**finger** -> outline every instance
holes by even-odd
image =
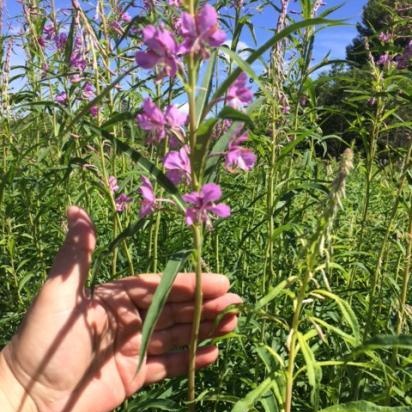
[[[171,302],[166,304],[160,316],[155,328],[157,330],[165,329],[177,324],[190,323],[193,321],[194,307],[194,303],[182,302],[183,303],[175,302]],[[214,320],[218,314],[225,310],[228,306],[242,303],[242,299],[237,294],[231,293],[226,293],[225,295],[205,301],[202,307],[202,311],[201,320]],[[140,310],[142,318],[146,316],[146,311]]]
[[[147,369],[145,384],[157,382],[166,378],[183,375],[187,373],[189,356],[187,351],[182,352],[168,353],[169,354],[148,357],[147,364],[146,363]],[[205,367],[216,361],[218,356],[218,351],[217,347],[211,346],[209,347],[201,348],[197,351],[195,364],[197,369]]]
[[[148,349],[148,355],[157,355],[165,353],[177,348],[188,345],[190,341],[192,332],[192,324],[182,324],[180,325],[174,325],[173,327],[159,331],[155,331],[152,336]],[[199,330],[199,341],[209,338],[223,335],[232,331],[237,327],[237,316],[232,314],[233,315],[228,315],[217,325],[211,321],[201,322]]]
[[[146,309],[150,306],[154,293],[161,280],[161,274],[143,274],[138,276],[126,278],[117,281],[121,283],[134,302],[139,308]],[[196,279],[194,273],[181,273],[177,275],[168,298],[168,302],[182,302],[194,300],[194,295]],[[225,275],[207,273],[202,275],[202,290],[204,299],[211,299],[222,295],[226,293],[230,286],[229,281]]]
[[[86,212],[82,209],[73,205],[67,210],[68,227],[68,231],[63,245],[56,256],[46,284],[46,289],[52,288],[54,293],[53,300],[63,299],[62,303],[66,303],[66,299],[78,298],[84,294],[84,285],[86,281],[93,251],[96,243],[95,233],[92,221]]]
[[[112,328],[116,334],[115,343],[115,352],[127,357],[137,357],[139,354],[139,350],[141,337],[142,321],[138,310],[124,289],[117,287],[108,288],[104,286],[98,287],[94,290],[94,298],[103,303],[112,322]]]

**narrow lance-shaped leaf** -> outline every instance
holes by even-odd
[[[166,302],[174,281],[178,273],[182,268],[191,252],[186,250],[185,251],[181,251],[176,254],[169,260],[163,273],[159,284],[153,296],[152,302],[148,310],[143,326],[138,366],[137,371],[141,368],[148,346],[150,339],[160,315]]]
[[[198,127],[202,118],[202,114],[206,105],[207,101],[212,89],[213,74],[215,69],[216,63],[217,52],[213,52],[209,60],[205,75],[204,74],[203,80],[198,93],[197,92],[195,104],[196,110],[196,127]]]
[[[267,378],[262,382],[254,389],[247,394],[243,399],[238,401],[233,407],[231,412],[249,412],[253,406],[267,391],[270,388],[272,380],[271,378]]]

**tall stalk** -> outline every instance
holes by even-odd
[[[196,408],[194,403],[195,397],[195,368],[197,345],[198,345],[201,311],[203,300],[201,285],[202,261],[202,224],[194,224],[192,229],[193,231],[193,240],[194,254],[193,258],[195,271],[195,298],[193,322],[189,348],[188,383],[188,412],[194,412]],[[195,165],[196,161],[197,131],[196,94],[196,89],[198,73],[198,63],[193,51],[188,55],[188,88],[187,92],[189,105],[189,135],[191,167],[191,188],[195,191],[199,191],[201,184],[201,170],[196,170]],[[188,0],[188,10],[191,15],[195,17],[196,5],[195,0]]]
[[[283,90],[284,74],[284,69],[283,65],[285,49],[284,40],[276,43],[271,55],[270,73],[269,77],[271,81],[271,95],[274,96],[270,104],[271,116],[271,130],[270,153],[267,187],[266,205],[267,221],[267,240],[262,287],[262,293],[265,293],[269,282],[275,278],[274,268],[274,242],[273,238],[274,230],[274,206],[277,169],[277,162],[279,146],[279,139],[284,120],[281,112],[280,107],[286,96]],[[276,32],[279,33],[285,28],[289,0],[282,0],[281,9],[278,19],[276,28]]]
[[[375,300],[376,294],[380,284],[382,272],[382,266],[384,262],[384,258],[388,244],[390,235],[392,232],[392,228],[402,196],[402,194],[408,171],[411,165],[412,143],[410,146],[401,171],[401,177],[399,181],[397,194],[393,203],[386,228],[383,240],[381,244],[376,264],[369,283],[370,291],[368,303],[368,307],[366,319],[367,319],[365,326],[363,337],[364,341],[366,340],[370,332],[374,326],[374,321],[376,314],[374,311],[376,309]]]
[[[289,333],[288,342],[289,353],[287,369],[285,373],[286,377],[285,400],[284,408],[286,412],[292,412],[292,399],[293,391],[295,362],[299,347],[298,340],[299,325],[301,321],[301,315],[309,281],[313,278],[319,254],[322,255],[323,251],[323,246],[329,235],[331,227],[345,193],[345,185],[346,179],[350,171],[353,167],[353,154],[350,149],[346,149],[342,156],[342,160],[340,166],[339,171],[332,185],[327,203],[324,209],[323,214],[319,221],[317,230],[303,252],[306,257],[305,260],[306,264],[304,274],[301,280],[294,306],[294,311]]]

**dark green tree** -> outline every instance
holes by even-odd
[[[412,0],[369,0],[363,9],[362,20],[357,26],[358,35],[346,49],[347,55],[347,59],[360,65],[366,64],[368,59],[367,52],[365,47],[364,38],[368,38],[369,44],[375,58],[385,51],[385,46],[379,39],[379,33],[385,33],[390,35],[394,44],[400,53],[412,38],[411,34],[412,30]]]

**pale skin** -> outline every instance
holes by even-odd
[[[186,348],[190,339],[194,300],[194,274],[178,274],[150,342],[147,355],[140,369],[136,372],[144,317],[160,279],[160,274],[147,274],[125,278],[96,287],[92,293],[86,289],[85,285],[96,240],[92,222],[86,212],[77,207],[70,207],[67,213],[69,230],[65,242],[56,257],[48,278],[34,301],[17,333],[0,353],[0,408],[2,412],[14,411],[47,412],[109,412],[145,385],[187,373],[188,356]],[[202,288],[204,300],[200,333],[202,339],[227,333],[236,327],[237,317],[228,313],[217,326],[214,320],[219,313],[230,305],[241,303],[240,297],[229,292],[229,282],[223,275],[204,274],[202,278]],[[210,365],[217,359],[218,350],[214,345],[198,350],[196,365],[200,368]]]

